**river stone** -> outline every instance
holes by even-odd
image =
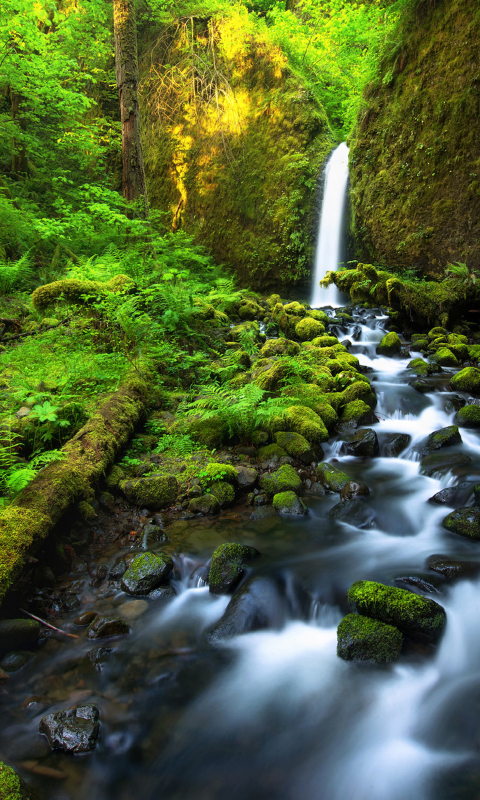
[[[456,486],[448,487],[438,492],[433,496],[429,498],[429,502],[441,505],[456,506],[465,504],[471,495],[474,487],[472,483],[468,482],[463,482]]]
[[[146,552],[136,556],[130,564],[122,579],[121,586],[122,590],[132,595],[141,595],[146,594],[158,586],[165,583],[169,580],[173,567],[173,562],[170,556],[163,552],[156,553]]]
[[[465,406],[457,411],[454,420],[456,424],[462,427],[473,428],[480,428],[480,406],[473,404],[465,405]]]
[[[212,483],[210,487],[210,494],[214,496],[218,501],[221,508],[224,508],[233,505],[235,501],[235,489],[228,481],[219,480]]]
[[[323,462],[317,466],[316,471],[317,480],[327,491],[335,493],[336,492],[340,493],[350,480],[349,476],[332,465],[325,462]]]
[[[294,468],[287,464],[285,464],[271,474],[267,473],[263,474],[260,479],[260,487],[270,495],[274,495],[280,492],[293,491],[297,492],[301,490],[302,486],[302,482]]]
[[[86,632],[87,639],[93,639],[106,638],[116,636],[121,636],[130,633],[130,629],[127,623],[121,618],[117,617],[97,616],[89,626]]]
[[[397,628],[374,619],[352,613],[343,618],[337,629],[337,655],[345,660],[350,660],[379,663],[385,663],[395,660],[400,654],[403,643],[403,636]]]
[[[441,575],[447,580],[451,580],[463,578],[468,578],[477,575],[480,570],[480,563],[444,558],[439,558],[435,557],[428,560],[428,568],[433,571]]]
[[[255,469],[242,466],[236,467],[237,481],[240,488],[243,489],[252,488],[255,484],[259,475]]]
[[[138,599],[125,602],[118,606],[116,610],[123,618],[129,621],[134,621],[144,614],[149,608],[149,604],[146,600]]]
[[[447,530],[474,540],[480,540],[480,507],[476,506],[459,508],[450,513],[443,521],[443,525]]]
[[[350,480],[344,485],[341,491],[340,496],[341,500],[344,501],[350,500],[356,497],[368,496],[370,493],[369,487],[365,484]]]
[[[428,455],[437,450],[454,445],[462,443],[462,439],[457,426],[455,424],[433,432],[429,435],[420,449],[420,453],[423,455]]]
[[[270,628],[280,628],[285,620],[285,605],[276,585],[272,580],[264,577],[254,577],[245,583],[232,598],[220,620],[208,628],[206,632],[206,639],[212,643],[245,633]]]
[[[377,435],[373,429],[360,429],[348,436],[344,437],[342,447],[342,452],[358,457],[372,457],[378,454],[379,450]]]
[[[174,503],[178,492],[178,486],[176,478],[172,475],[155,475],[150,477],[124,481],[120,482],[120,488],[130,502],[143,507],[157,509],[168,507]]]
[[[359,498],[355,498],[337,504],[329,511],[329,516],[339,522],[342,522],[361,529],[371,527],[374,521],[375,516],[373,510],[367,506],[363,500]]]
[[[86,611],[74,619],[74,624],[80,627],[87,626],[95,619],[99,616],[98,612],[94,611]]]
[[[257,558],[262,554],[253,547],[241,544],[227,543],[218,546],[215,550],[212,557],[208,578],[210,592],[217,594],[231,594],[238,585],[251,561]]]
[[[46,736],[50,746],[54,750],[58,749],[72,753],[83,753],[93,750],[99,734],[99,711],[96,706],[90,704],[83,706],[75,707],[49,714],[42,718],[38,730]]]
[[[313,461],[317,461],[323,457],[323,451],[319,444],[314,449],[302,435],[294,432],[288,432],[280,431],[275,434],[277,444],[287,452],[292,457],[300,460],[305,464],[310,465]]]
[[[398,628],[402,633],[416,641],[428,643],[433,643],[437,641],[445,625],[446,617],[444,609],[433,600],[419,596],[403,589],[390,587],[373,581],[357,581],[349,588],[348,599],[352,610],[364,616],[368,616]]]
[[[455,467],[462,466],[471,463],[472,459],[467,455],[460,453],[452,453],[447,452],[443,453],[433,453],[423,457],[420,463],[420,473],[431,477],[436,473],[444,473]]]
[[[440,346],[437,350],[435,354],[431,356],[432,360],[442,366],[449,367],[454,367],[459,365],[459,362],[456,356],[449,347],[445,346]]]
[[[462,408],[466,405],[466,400],[461,396],[455,393],[446,399],[444,409],[449,413],[460,410]]]
[[[302,515],[307,514],[308,510],[304,503],[301,501],[293,491],[277,493],[273,498],[273,507],[279,514]]]
[[[409,362],[408,367],[407,368],[415,372],[417,376],[421,377],[425,377],[439,371],[442,371],[441,368],[434,364],[431,364],[425,361],[421,358],[415,358]]]
[[[480,395],[480,370],[474,367],[466,367],[454,375],[450,380],[450,386],[453,391],[460,391],[469,392],[476,396]]]
[[[0,655],[7,652],[35,644],[38,639],[40,631],[40,627],[39,623],[33,620],[21,619],[9,619],[7,620],[0,620]]]
[[[376,348],[376,353],[383,356],[392,357],[400,352],[403,346],[400,337],[394,332],[390,332],[384,336]]]
[[[90,664],[97,670],[100,671],[102,668],[102,663],[106,660],[107,656],[113,652],[113,648],[102,647],[98,647],[87,652],[85,659],[87,665]]]
[[[276,510],[271,506],[262,506],[264,507],[259,507],[254,510],[249,519],[253,521],[258,521],[276,517],[278,517]]]
[[[395,583],[403,584],[407,586],[411,586],[418,590],[428,593],[438,593],[437,588],[432,584],[424,579],[420,577],[416,576],[404,576],[395,578]]]
[[[126,563],[124,557],[120,557],[111,568],[109,572],[109,580],[116,581],[121,579],[125,573],[127,568]]]
[[[28,663],[36,656],[30,651],[14,651],[7,654],[0,662],[0,668],[9,673],[18,671]]]
[[[220,513],[220,504],[217,498],[211,494],[205,494],[201,496],[191,499],[188,504],[188,510],[193,513],[199,513],[205,515],[212,515]]]
[[[381,441],[381,454],[385,457],[397,457],[404,451],[411,441],[411,435],[400,433],[395,433],[393,434],[388,434],[383,437]]]
[[[416,391],[422,394],[432,393],[436,391],[436,385],[430,382],[421,379],[409,382],[409,386],[410,386]]]

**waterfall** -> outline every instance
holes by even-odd
[[[342,255],[345,210],[347,194],[348,174],[348,154],[349,150],[346,143],[342,143],[333,152],[327,162],[324,173],[324,191],[316,250],[312,298],[310,302],[313,307],[329,305],[336,307],[342,305],[340,292],[334,284],[326,289],[320,287],[319,282],[330,270],[334,271],[338,268]]]

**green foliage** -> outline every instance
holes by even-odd
[[[0,259],[0,294],[8,294],[15,290],[25,289],[32,279],[33,273],[30,254],[27,252],[16,261],[12,262],[8,262]]]

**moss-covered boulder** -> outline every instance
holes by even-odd
[[[260,328],[258,322],[254,321],[245,321],[231,328],[229,335],[229,339],[233,342],[238,342],[245,336],[253,339],[254,341],[258,339],[260,334]]]
[[[333,347],[341,343],[339,341],[336,337],[329,335],[320,335],[311,341],[311,344],[317,347],[322,348]]]
[[[408,363],[408,369],[412,370],[416,375],[420,377],[424,377],[432,374],[436,372],[437,370],[436,366],[425,361],[421,358],[415,358]]]
[[[472,404],[469,404],[458,410],[455,416],[454,420],[457,425],[461,427],[474,428],[480,428],[480,406]]]
[[[370,429],[358,429],[355,433],[347,435],[343,438],[342,449],[346,454],[358,457],[372,457],[378,455],[379,447],[377,436],[374,430]]]
[[[290,375],[291,369],[286,360],[281,358],[266,369],[258,369],[258,363],[254,365],[253,373],[254,377],[254,383],[262,390],[271,392],[276,390],[281,382],[283,381]]]
[[[372,618],[396,627],[405,635],[417,641],[431,643],[437,642],[446,622],[446,615],[444,609],[433,600],[416,595],[406,590],[387,586],[373,581],[357,581],[349,588],[348,597],[349,603],[352,610],[364,616]]]
[[[442,429],[432,432],[427,438],[421,448],[421,452],[424,456],[440,449],[461,443],[462,439],[457,425],[453,425]]]
[[[392,357],[399,353],[402,348],[402,343],[399,336],[394,332],[390,332],[384,336],[376,348],[377,354],[389,357]]]
[[[260,462],[277,462],[283,457],[287,456],[287,451],[283,448],[277,444],[271,444],[266,446],[259,449],[258,454],[258,458]]]
[[[279,514],[300,515],[308,513],[308,509],[300,498],[292,491],[284,491],[274,495],[272,503],[274,508]]]
[[[287,430],[295,432],[301,435],[310,442],[314,444],[318,444],[328,440],[328,431],[321,417],[311,409],[304,406],[297,405],[287,407],[282,418],[271,420],[273,430]]]
[[[452,390],[457,391],[469,392],[476,396],[480,396],[480,370],[474,367],[466,367],[454,375],[450,380],[450,386]]]
[[[210,489],[210,493],[217,498],[221,508],[232,505],[235,501],[235,491],[232,485],[226,481],[217,481],[212,483]]]
[[[294,356],[299,353],[300,347],[297,342],[283,338],[271,339],[266,342],[261,349],[259,354],[260,358],[269,358],[283,355]]]
[[[120,274],[115,276],[107,282],[94,281],[75,279],[62,279],[39,287],[32,293],[32,302],[36,309],[42,310],[52,305],[61,298],[72,304],[83,304],[96,301],[99,296],[103,296],[109,293],[117,293],[134,286],[134,281],[129,276]]]
[[[467,454],[461,453],[449,452],[447,448],[445,451],[432,453],[423,457],[420,463],[420,473],[429,476],[441,475],[454,468],[470,464],[472,460]]]
[[[253,547],[241,544],[228,543],[217,546],[213,554],[209,570],[208,581],[210,592],[217,594],[228,594],[233,592],[239,584],[251,562],[260,556],[260,552]]]
[[[30,789],[20,776],[12,768],[1,762],[0,763],[0,800],[36,800],[39,796],[37,793]]]
[[[357,497],[364,497],[369,495],[370,493],[369,487],[365,484],[357,481],[349,480],[343,487],[340,493],[341,500],[345,502],[349,500],[353,499]]]
[[[330,324],[331,320],[329,316],[326,313],[319,309],[309,309],[306,311],[306,315],[322,323],[326,328]]]
[[[246,300],[241,303],[238,309],[238,316],[243,320],[253,320],[263,311],[258,304],[250,300]]]
[[[120,487],[129,501],[137,505],[155,509],[160,509],[170,506],[175,501],[178,491],[178,486],[176,478],[172,475],[156,475],[149,477],[123,481],[120,483]]]
[[[207,515],[214,515],[219,513],[221,508],[219,500],[214,494],[207,493],[197,497],[195,497],[190,500],[188,504],[188,510],[193,513]]]
[[[323,452],[320,446],[317,444],[315,451],[304,437],[297,433],[280,431],[275,434],[277,444],[287,452],[291,456],[301,461],[306,464],[310,464],[314,461],[318,461],[318,459],[323,457]]]
[[[326,462],[323,462],[316,467],[316,475],[317,479],[328,492],[340,493],[350,480],[349,476],[345,473]]]
[[[321,335],[325,330],[324,324],[310,317],[305,317],[295,325],[295,332],[298,338],[302,341],[310,341]]]
[[[440,347],[432,357],[431,359],[441,366],[449,367],[453,367],[458,366],[459,362],[457,358],[452,351],[452,350],[446,347]]]
[[[293,467],[285,463],[278,469],[271,473],[266,473],[262,475],[259,482],[261,487],[267,494],[272,495],[289,491],[299,492],[302,487],[302,483],[301,479]]]
[[[458,343],[459,344],[449,343],[447,348],[450,350],[460,363],[467,361],[469,357],[469,350],[467,345]]]
[[[428,333],[428,338],[432,341],[437,339],[441,337],[446,339],[447,335],[447,331],[444,327],[436,326],[431,329]]]
[[[395,660],[400,654],[403,643],[403,636],[397,628],[374,619],[356,614],[348,614],[340,623],[337,630],[337,655],[345,660],[350,660],[379,663],[385,663]]]
[[[370,424],[379,421],[369,406],[363,400],[359,399],[350,402],[345,405],[341,412],[339,420],[339,424],[342,428],[349,427],[355,427],[361,425]]]
[[[151,553],[153,552],[146,552],[140,554],[135,557],[124,574],[121,583],[122,590],[131,595],[142,595],[147,594],[153,589],[167,582],[171,575],[173,568],[173,562],[170,556],[163,552]]]
[[[480,507],[476,506],[455,509],[444,519],[443,524],[446,529],[462,536],[475,540],[480,540]]]
[[[342,405],[346,405],[356,400],[361,400],[369,406],[373,411],[377,404],[377,397],[368,380],[357,378],[354,382],[350,382],[341,392],[342,396],[341,401]]]
[[[338,420],[338,415],[331,404],[332,396],[325,391],[324,388],[314,384],[305,383],[287,387],[282,390],[282,396],[292,397],[301,402],[303,406],[312,409],[322,420],[328,432],[332,430]],[[333,381],[330,375],[329,382]]]

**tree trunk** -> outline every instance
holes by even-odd
[[[28,174],[28,166],[27,153],[25,143],[13,140],[12,167],[13,174]],[[21,108],[23,97],[19,94],[15,93],[11,89],[11,113],[12,119],[18,126],[21,132],[25,133],[27,129],[27,121],[25,117],[21,115]]]
[[[142,149],[140,135],[140,122],[138,96],[138,62],[136,24],[134,0],[113,0],[116,80],[119,98],[122,128],[122,158],[123,166],[122,175],[123,197],[128,200],[143,199],[144,213],[148,217],[148,207]]]

